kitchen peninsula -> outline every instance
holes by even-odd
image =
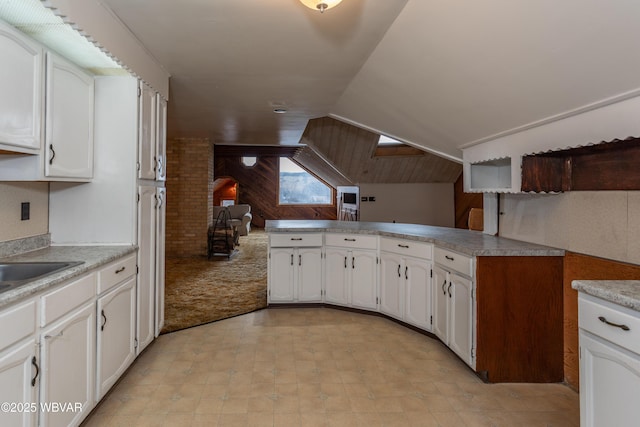
[[[489,235],[474,231],[414,224],[297,220],[269,220],[264,228],[269,234],[268,292],[269,304],[318,303],[378,313],[437,337],[455,353],[483,379],[489,382],[559,382],[563,380],[563,313],[562,300],[563,250]]]

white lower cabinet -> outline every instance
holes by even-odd
[[[40,399],[41,411],[40,426],[77,426],[95,405],[94,392],[95,350],[95,301],[90,301],[58,322],[44,329],[40,334],[41,356],[41,366]]]
[[[425,330],[431,331],[432,312],[431,303],[432,296],[431,287],[432,265],[431,261],[432,251],[432,245],[427,243],[401,240],[383,237],[380,242],[381,250],[381,292],[380,311],[384,313]]]
[[[270,279],[269,302],[322,302],[322,251],[320,247],[278,248],[270,249],[269,261],[270,265]]]
[[[614,426],[626,427],[636,426],[640,417],[640,406],[637,401],[640,391],[640,313],[604,301],[581,293],[579,297],[580,383],[580,423],[582,427]]]
[[[97,303],[97,309],[98,319],[96,331],[97,339],[97,359],[96,368],[97,376],[96,399],[100,400],[119,378],[135,359],[136,353],[135,342],[136,296],[135,277],[132,277],[114,289],[99,297]]]
[[[434,306],[433,315],[434,319],[433,332],[468,365],[474,368],[474,323],[473,282],[469,279],[448,271],[437,265],[433,269],[433,296]]]
[[[377,294],[377,254],[375,250],[355,249],[350,249],[338,247],[327,247],[325,251],[325,288],[325,301],[331,303],[359,308],[376,310],[378,301]]]
[[[0,353],[0,401],[18,405],[34,403],[32,404],[38,405],[39,358],[37,356],[37,345],[36,340],[33,336],[28,339],[1,352]],[[39,408],[31,405],[26,411],[24,407],[9,407],[7,411],[0,411],[0,425],[21,427],[36,426]],[[0,318],[3,332],[10,326],[4,324]]]

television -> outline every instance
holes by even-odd
[[[355,193],[348,193],[344,192],[346,193],[342,193],[342,198],[343,204],[350,204],[354,205],[357,204],[357,194]]]

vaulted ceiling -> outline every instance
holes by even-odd
[[[306,8],[297,0],[99,0],[112,10],[172,76],[169,107],[169,135],[175,137],[208,137],[215,143],[287,145],[299,143],[309,119],[329,116],[377,133],[388,135],[451,159],[460,160],[462,147],[620,97],[638,95],[640,86],[639,0],[543,0],[529,1],[495,0],[474,1],[458,0],[344,0],[340,5],[322,14]],[[279,106],[288,110],[284,115],[272,113]]]

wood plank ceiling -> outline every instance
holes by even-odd
[[[324,117],[310,120],[303,134],[301,142],[311,148],[316,154],[315,159],[323,159],[330,164],[348,181],[353,184],[364,183],[454,183],[462,172],[462,165],[424,151],[408,155],[379,156],[375,155],[378,142],[380,135],[345,123],[329,117]],[[303,154],[298,157],[303,158]]]

